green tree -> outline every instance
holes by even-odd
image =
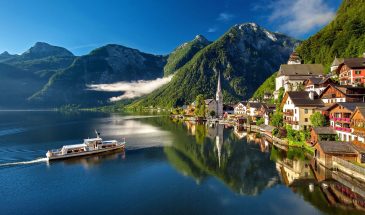
[[[321,113],[317,112],[315,113],[310,116],[310,120],[313,127],[321,127],[325,126],[326,120],[325,118]]]
[[[205,103],[203,95],[202,96],[201,94],[197,96],[195,102],[196,103],[195,106],[195,110],[194,112],[196,116],[201,117],[205,117],[206,110]]]
[[[264,124],[264,118],[260,118],[260,119],[256,121],[256,125],[259,126],[263,124]]]
[[[282,127],[283,125],[283,114],[281,112],[277,111],[275,113],[271,115],[270,124],[273,126],[278,127]]]
[[[211,110],[213,111],[209,111],[211,112],[209,113],[211,117],[214,117],[216,115],[215,111]]]

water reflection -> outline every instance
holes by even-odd
[[[306,201],[324,213],[333,214],[362,214],[365,210],[365,185],[351,178],[337,172],[330,171],[310,160],[301,148],[287,148],[281,149],[271,145],[266,139],[255,133],[247,133],[243,128],[237,127],[232,128],[221,125],[209,125],[186,122],[175,122],[178,126],[173,129],[175,138],[171,147],[165,147],[164,151],[171,164],[180,172],[195,179],[200,184],[209,176],[213,176],[223,181],[234,192],[244,195],[259,195],[263,190],[282,183]],[[178,135],[181,133],[188,132],[189,135]]]
[[[218,178],[224,182],[227,186],[235,192],[246,195],[257,195],[266,188],[274,186],[278,182],[279,178],[275,168],[275,164],[268,159],[270,154],[264,154],[257,148],[255,144],[250,144],[240,140],[237,136],[234,128],[226,128],[222,125],[209,126],[204,124],[198,124],[187,122],[180,122],[180,132],[187,132],[191,135],[178,135],[178,131],[174,132],[179,137],[174,140],[172,147],[165,147],[164,150],[169,161],[174,167],[185,175],[188,175],[196,179],[197,183],[201,183],[207,176],[213,176]]]

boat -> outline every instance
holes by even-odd
[[[102,141],[104,140],[100,137],[100,133],[96,132],[95,130],[96,136],[96,138],[90,138],[84,139],[84,142],[82,144],[66,145],[59,149],[53,150],[49,150],[46,154],[48,160],[54,160],[70,158],[88,155],[98,154],[99,153],[117,150],[124,150],[125,148],[125,138],[121,141],[114,140]]]

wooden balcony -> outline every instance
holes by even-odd
[[[282,113],[284,114],[282,115],[289,116],[293,116],[294,114],[294,112],[292,111],[287,111]]]
[[[298,121],[286,120],[283,121],[287,124],[293,125],[297,125],[300,123]]]
[[[365,137],[365,128],[363,127],[352,127],[353,131],[353,134],[358,136]]]

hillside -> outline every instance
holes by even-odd
[[[330,65],[335,57],[354,57],[361,56],[365,51],[365,0],[344,0],[337,13],[336,18],[319,32],[302,43],[297,49],[297,51],[303,59],[305,63],[320,63],[329,68]]]
[[[120,94],[121,93],[99,92],[88,90],[87,85],[92,84],[106,84],[121,81],[150,80],[163,76],[163,68],[166,63],[166,57],[144,53],[132,48],[112,44],[93,50],[90,54],[83,56],[77,58],[70,67],[59,71],[52,75],[47,84],[38,92],[33,95],[30,99],[32,103],[43,106],[59,106],[67,104],[78,104],[82,106],[97,106],[107,104],[109,98]]]
[[[273,93],[275,90],[275,80],[277,73],[278,72],[274,72],[269,78],[265,80],[265,82],[260,85],[260,86],[255,92],[252,97],[253,99],[262,101],[264,97],[264,94],[267,93],[273,94]]]
[[[165,107],[180,106],[192,102],[198,94],[202,94],[208,98],[215,95],[218,73],[222,75],[222,87],[225,102],[231,102],[250,98],[259,85],[261,83],[274,72],[278,70],[280,64],[285,62],[298,41],[282,34],[274,33],[263,28],[254,23],[248,23],[234,26],[220,38],[200,51],[186,64],[176,71],[172,81],[169,83],[129,106],[131,108],[146,106],[161,106]]]
[[[183,44],[174,50],[169,56],[167,60],[167,63],[164,68],[164,75],[167,76],[173,74],[176,70],[180,68],[184,65],[199,51],[211,43],[207,39],[201,35],[197,35],[194,39],[194,40],[187,42]]]

